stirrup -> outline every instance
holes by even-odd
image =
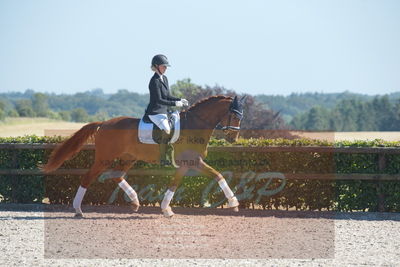
[[[172,166],[171,161],[166,159],[160,159],[160,166],[165,167],[167,167]]]

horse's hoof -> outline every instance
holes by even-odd
[[[171,208],[172,207],[167,207],[167,208],[162,210],[164,217],[169,218],[171,218],[174,214]]]
[[[233,206],[232,211],[237,212],[239,212],[239,207],[234,207]]]
[[[133,201],[130,205],[130,208],[132,212],[137,212],[139,210],[140,204],[138,203],[133,203]]]
[[[233,208],[234,211],[238,211],[239,203],[236,197],[231,197],[233,198],[228,199],[228,206],[229,208]]]
[[[81,213],[75,213],[74,217],[77,218],[83,218],[83,214]]]

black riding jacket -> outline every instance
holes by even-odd
[[[146,115],[167,114],[167,106],[175,106],[175,101],[178,101],[182,99],[171,96],[169,90],[169,86],[167,77],[163,75],[163,79],[155,72],[149,83],[150,98],[150,102],[146,109]]]

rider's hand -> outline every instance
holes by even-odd
[[[189,104],[188,100],[184,99],[181,99],[182,102],[184,106],[189,106]]]
[[[184,105],[182,101],[175,101],[175,106],[180,107],[182,107]]]

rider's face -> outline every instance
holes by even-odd
[[[161,65],[160,64],[159,69],[160,74],[164,74],[166,72],[167,66],[165,65]]]

